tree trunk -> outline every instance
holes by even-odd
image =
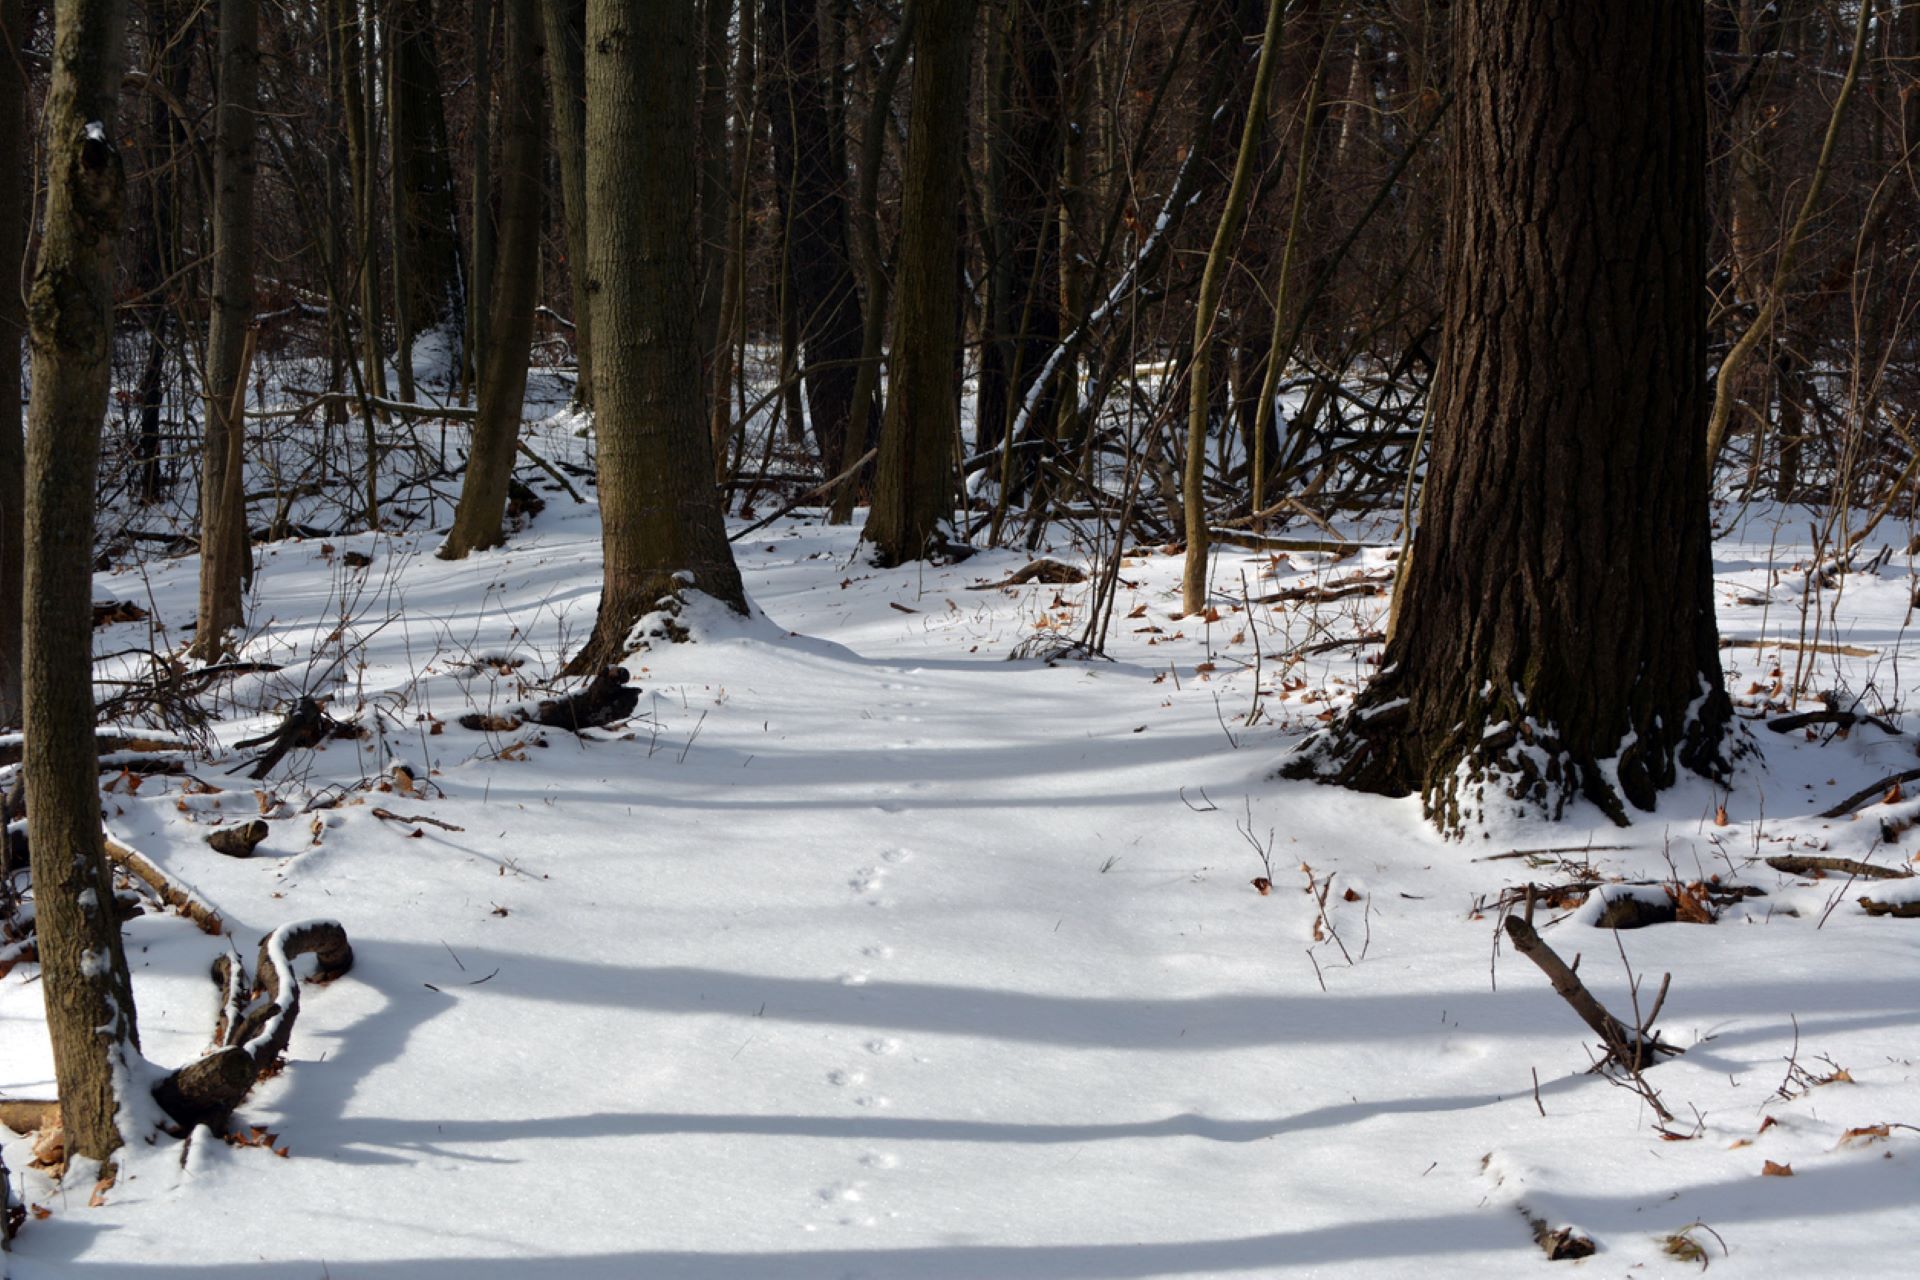
[[[1283,29],[1285,0],[1270,0],[1266,26],[1228,195],[1205,264],[1195,313],[1193,351],[1189,371],[1189,403],[1183,496],[1186,549],[1182,586],[1182,610],[1195,614],[1205,609],[1209,548],[1203,481],[1204,456],[1212,407],[1211,368],[1219,301],[1254,182],[1254,170],[1266,114],[1266,105]]]
[[[186,125],[168,101],[185,102],[189,95],[194,65],[193,51],[199,29],[198,9],[184,0],[158,0],[147,7],[147,43],[154,75],[166,86],[167,95],[149,94],[146,144],[149,181],[131,266],[135,293],[141,300],[135,313],[146,330],[147,348],[137,393],[141,424],[135,447],[140,472],[137,487],[142,502],[158,502],[166,485],[161,417],[165,399],[170,324],[180,293],[177,281],[181,257],[176,171],[191,155]]]
[[[914,77],[902,178],[901,227],[897,256],[889,388],[872,504],[862,537],[873,544],[875,562],[886,567],[943,554],[949,541],[958,404],[953,372],[957,344],[959,213],[974,0],[917,0],[921,11],[913,38]]]
[[[205,432],[201,492],[202,548],[197,626],[190,654],[199,661],[214,662],[228,650],[232,634],[242,625],[243,584],[250,552],[244,500],[244,414],[233,411],[244,407],[248,334],[255,306],[253,280],[255,149],[257,130],[257,0],[221,0],[219,7],[219,75],[214,154],[213,277],[205,379]]]
[[[493,274],[492,311],[486,330],[492,345],[480,354],[480,393],[466,473],[452,529],[439,554],[444,559],[462,559],[470,552],[502,543],[502,524],[523,415],[542,224],[543,42],[539,13],[529,4],[505,5],[504,92],[500,112],[503,135],[500,179],[502,187],[497,268]]]
[[[733,9],[732,0],[704,0],[702,7],[702,70],[700,86],[699,193],[700,243],[697,312],[703,357],[708,363],[708,380],[711,385],[711,364],[725,338],[722,328],[730,240],[729,223],[732,184],[727,140],[729,47],[728,29]]]
[[[821,37],[817,0],[763,0],[760,28],[767,56],[765,84],[773,145],[775,186],[783,225],[787,228],[785,260],[804,361],[807,403],[824,475],[834,474],[845,451],[863,332],[859,295],[849,250],[844,171],[836,165],[833,126],[821,70]]]
[[[474,105],[470,151],[472,159],[471,245],[470,256],[473,289],[468,291],[466,326],[468,378],[477,377],[475,366],[483,362],[488,342],[488,313],[493,297],[491,277],[496,255],[496,226],[492,204],[493,183],[492,164],[493,47],[494,7],[492,0],[472,0],[470,11],[470,37],[473,65]]]
[[[124,200],[124,172],[113,141],[123,48],[123,9],[118,0],[57,0],[52,74],[45,111],[47,182],[44,231],[29,300],[32,396],[28,434],[24,632],[25,736],[24,771],[42,983],[69,1154],[105,1162],[122,1142],[120,1085],[130,1081],[138,1047],[134,1003],[103,848],[91,678],[91,602],[95,475],[111,377],[112,271]]]
[[[594,672],[629,650],[629,634],[644,616],[669,607],[687,585],[744,613],[747,605],[714,487],[703,400],[701,354],[691,318],[695,303],[694,121],[698,36],[692,5],[667,0],[588,0],[586,41],[588,284],[597,350],[595,397],[604,559],[603,591],[593,636],[568,666],[574,674]]]
[[[21,609],[24,556],[25,451],[22,435],[21,345],[25,331],[24,303],[17,288],[0,288],[0,727],[17,727],[21,719]],[[14,53],[24,47],[26,32],[25,0],[0,0],[0,173],[28,174],[25,65]],[[22,180],[0,195],[0,264],[17,264],[23,258],[28,219],[27,192],[31,184]]]
[[[461,324],[464,311],[459,238],[455,220],[454,191],[437,53],[432,0],[388,0],[389,120],[396,252],[395,288],[403,346],[399,359],[403,398],[411,399],[410,340],[433,330]]]
[[[592,319],[587,287],[587,249],[584,54],[584,0],[540,0],[545,33],[554,138],[561,180],[561,201],[573,311],[576,363],[575,408],[590,409],[593,403]]]
[[[354,209],[358,289],[362,343],[363,383],[369,395],[384,399],[387,393],[381,338],[382,318],[380,264],[378,255],[375,145],[372,138],[370,101],[365,85],[362,25],[358,0],[330,0],[329,36],[347,142],[351,196]]]
[[[1307,744],[1285,771],[1397,796],[1418,790],[1431,820],[1453,835],[1499,811],[1557,815],[1582,795],[1622,823],[1629,805],[1649,811],[1681,766],[1723,778],[1730,709],[1723,687],[1712,602],[1704,418],[1705,100],[1702,7],[1655,0],[1606,7],[1577,0],[1465,0],[1455,7],[1458,98],[1448,213],[1447,308],[1421,517],[1382,669],[1343,719]]]
[[[1060,253],[1064,241],[1059,181],[1069,126],[1065,113],[1063,67],[1072,51],[1076,0],[1009,0],[999,38],[997,109],[990,114],[989,196],[999,212],[982,231],[990,243],[987,319],[982,343],[975,448],[983,451],[999,445],[1014,404],[1023,401],[1059,337],[1063,287]],[[1030,419],[1051,432],[1056,421],[1057,379],[1050,379]]]

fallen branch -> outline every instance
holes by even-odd
[[[859,460],[836,476],[805,492],[767,516],[730,535],[727,541],[736,542],[770,524],[813,499],[831,495],[844,483],[850,480],[877,456],[878,450],[874,448],[861,455]]]
[[[1878,879],[1910,878],[1913,873],[1905,869],[1885,867],[1845,858],[1821,856],[1782,855],[1765,858],[1766,864],[1776,870],[1795,874],[1810,875],[1829,872],[1863,878]]]
[[[1554,989],[1594,1032],[1600,1035],[1607,1049],[1607,1059],[1633,1073],[1657,1062],[1659,1053],[1678,1055],[1684,1050],[1664,1042],[1651,1029],[1651,1023],[1658,1013],[1665,994],[1665,984],[1644,1026],[1632,1029],[1608,1012],[1552,948],[1539,937],[1529,920],[1520,915],[1508,915],[1504,927],[1516,950],[1539,967]]]
[[[189,887],[174,879],[136,850],[108,835],[103,838],[107,859],[153,888],[164,904],[190,920],[206,934],[218,936],[227,931],[219,914],[197,896]]]
[[[1920,918],[1920,900],[1892,903],[1877,900],[1862,896],[1857,900],[1866,913],[1871,916],[1887,916],[1895,918]]]
[[[370,814],[377,819],[405,824],[425,823],[450,832],[463,832],[465,828],[425,815],[399,815],[383,808],[373,808]]]
[[[1843,710],[1817,710],[1784,715],[1767,721],[1767,727],[1777,732],[1785,733],[1816,724],[1833,724],[1847,729],[1862,723],[1869,724],[1891,735],[1900,736],[1902,731],[1884,719],[1869,714]]]
[[[1833,656],[1866,657],[1877,656],[1878,650],[1858,646],[1828,643],[1804,643],[1780,640],[1769,641],[1756,637],[1722,637],[1719,643],[1721,649],[1748,647],[1759,649],[1773,649]]]
[[[1862,806],[1885,795],[1893,788],[1920,779],[1920,767],[1889,776],[1856,792],[1823,812],[1818,816],[1830,819],[1845,817]]]

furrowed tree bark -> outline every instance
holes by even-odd
[[[584,0],[540,0],[546,44],[554,141],[560,175],[560,196],[573,308],[576,373],[574,406],[583,410],[592,408],[593,359],[592,322],[587,286],[586,179],[584,53]]]
[[[499,178],[502,188],[497,262],[487,332],[491,346],[480,354],[480,393],[467,467],[453,525],[438,555],[444,559],[461,559],[472,551],[498,546],[504,539],[502,525],[522,421],[536,293],[542,216],[543,44],[540,16],[530,3],[505,6],[504,93],[500,112],[503,137]]]
[[[0,726],[18,726],[22,713],[21,654],[21,609],[24,563],[25,452],[22,434],[21,344],[25,334],[25,307],[19,289],[0,286]],[[0,173],[27,174],[26,67],[19,55],[26,39],[25,0],[0,0]],[[27,231],[29,183],[21,182],[0,194],[0,270],[12,271],[23,257]]]
[[[1391,795],[1419,792],[1430,820],[1456,836],[1498,809],[1556,816],[1582,796],[1623,824],[1629,807],[1650,811],[1681,768],[1724,778],[1732,744],[1713,611],[1704,419],[1705,120],[1702,9],[1655,0],[1597,7],[1578,0],[1467,0],[1455,7],[1457,93],[1448,215],[1447,307],[1420,519],[1382,669],[1345,716],[1306,744],[1282,771]]]
[[[630,632],[642,617],[675,603],[689,585],[743,613],[747,604],[712,478],[694,308],[695,174],[693,136],[698,37],[692,5],[666,0],[588,0],[586,45],[588,286],[597,348],[595,401],[604,561],[602,596],[592,637],[567,666],[572,674],[591,674],[625,656]]]
[[[1212,354],[1220,297],[1254,184],[1254,171],[1266,115],[1266,106],[1281,39],[1286,0],[1269,0],[1267,21],[1228,196],[1204,265],[1194,324],[1193,352],[1189,370],[1188,430],[1182,491],[1186,545],[1182,585],[1182,608],[1184,613],[1199,613],[1205,609],[1209,545],[1203,485],[1204,462],[1210,416]]]
[[[803,357],[807,405],[824,474],[834,473],[844,453],[863,334],[860,300],[849,249],[844,171],[837,165],[833,116],[825,99],[818,0],[762,0],[760,31],[767,54],[764,84],[769,107],[776,191],[787,236],[785,259]]]
[[[197,627],[189,655],[203,662],[215,662],[230,649],[231,637],[243,622],[243,586],[251,554],[243,499],[244,415],[246,363],[254,304],[254,203],[258,65],[257,0],[219,0],[219,99],[215,127],[212,291],[205,378],[205,430],[201,491],[202,546]]]
[[[958,326],[958,279],[959,211],[974,0],[914,0],[921,12],[913,39],[913,85],[904,162],[887,409],[876,466],[873,501],[862,537],[873,545],[875,564],[891,566],[940,555],[948,548],[958,407],[954,371]]]
[[[70,1154],[106,1162],[121,1143],[119,1088],[139,1055],[135,1010],[103,849],[91,682],[94,477],[110,381],[113,254],[123,212],[124,172],[112,139],[121,71],[124,12],[119,0],[57,0],[53,70],[44,117],[48,174],[44,229],[29,302],[33,394],[29,418],[25,566],[25,778],[40,961],[56,1078]]]

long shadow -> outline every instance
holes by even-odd
[[[465,1257],[404,1258],[328,1263],[326,1273],[366,1280],[626,1280],[892,1280],[1140,1280],[1171,1275],[1257,1273],[1393,1258],[1445,1258],[1466,1252],[1489,1252],[1539,1263],[1519,1216],[1505,1208],[1477,1212],[1354,1221],[1226,1239],[1014,1245],[965,1243],[910,1248],[789,1251],[622,1251],[539,1258]],[[1748,1177],[1684,1187],[1675,1195],[1530,1198],[1538,1213],[1563,1209],[1601,1240],[1677,1227],[1690,1220],[1707,1221],[1724,1234],[1730,1226],[1782,1218],[1822,1219],[1909,1208],[1919,1191],[1910,1159],[1890,1169],[1879,1159],[1864,1158],[1849,1164],[1811,1169],[1792,1180]],[[16,1264],[16,1280],[50,1280],[88,1273],[153,1280],[198,1280],[202,1277],[313,1277],[321,1271],[321,1258],[280,1263],[183,1264],[87,1263],[79,1258],[92,1233],[68,1230],[44,1238],[45,1250],[34,1248],[30,1234]]]
[[[1073,1047],[1175,1052],[1215,1051],[1283,1043],[1364,1043],[1417,1038],[1425,1027],[1438,1027],[1441,1013],[1473,1035],[1539,1034],[1541,1027],[1576,1026],[1550,990],[1339,995],[1237,994],[1184,998],[1074,996],[940,984],[879,981],[850,986],[833,980],[766,976],[703,968],[626,966],[480,949],[466,954],[469,967],[500,972],[472,998],[538,1000],[660,1013],[750,1016],[795,1023],[914,1031]],[[1867,978],[1837,987],[1806,979],[1689,987],[1676,1014],[1784,1018],[1788,1010],[1820,1009],[1825,1016],[1861,1015],[1848,1029],[1920,1023],[1908,983]],[[385,943],[397,966],[424,971],[439,962],[435,949],[418,943]],[[1718,1036],[1714,1043],[1726,1047],[1757,1031],[1744,1027]]]
[[[1381,1116],[1455,1112],[1495,1104],[1508,1096],[1488,1093],[1328,1105],[1282,1118],[1224,1120],[1189,1112],[1151,1120],[1106,1123],[1044,1124],[867,1115],[824,1115],[604,1112],[507,1120],[428,1120],[361,1116],[347,1121],[334,1139],[343,1147],[379,1148],[471,1160],[484,1158],[447,1148],[525,1139],[566,1140],[707,1135],[817,1138],[875,1143],[918,1142],[1054,1145],[1141,1139],[1186,1138],[1233,1144],[1260,1142],[1287,1134],[1344,1126]],[[1542,1084],[1540,1095],[1551,1097],[1601,1082],[1571,1075]]]

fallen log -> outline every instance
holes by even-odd
[[[1864,896],[1857,900],[1868,916],[1885,916],[1895,918],[1920,918],[1920,900],[1893,903],[1881,901]]]
[[[39,1099],[0,1099],[0,1125],[19,1134],[28,1134],[42,1129],[50,1120],[55,1125],[59,1124],[58,1102],[53,1100]]]
[[[1085,582],[1087,575],[1083,570],[1050,558],[1035,559],[1003,580],[991,582],[977,582],[970,585],[970,590],[989,590],[1021,585],[1036,581],[1047,584],[1073,584]]]

